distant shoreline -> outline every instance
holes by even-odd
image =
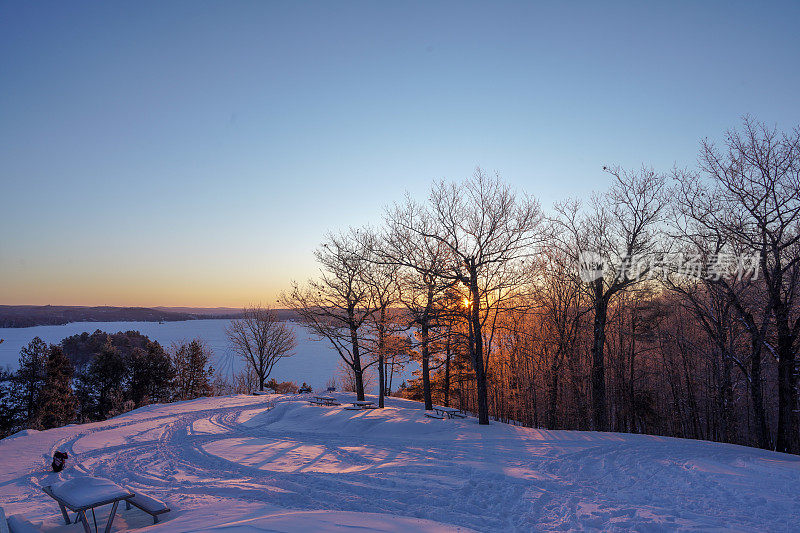
[[[180,307],[176,308],[160,307],[149,308],[145,307],[81,306],[58,306],[0,305],[0,328],[22,328],[53,325],[61,325],[78,322],[169,322],[208,319],[232,319],[241,317],[241,310],[232,308],[194,308]],[[280,309],[276,311],[283,320],[294,318],[295,314],[290,310]]]

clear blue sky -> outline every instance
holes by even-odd
[[[544,205],[607,186],[602,164],[651,165],[660,169],[694,164],[700,138],[718,138],[746,113],[785,129],[800,124],[800,3],[724,2],[518,2],[0,2],[0,224],[0,304],[227,305],[271,300],[294,279],[314,274],[312,251],[327,230],[379,221],[382,206],[400,198],[405,190],[423,197],[432,178],[463,178],[478,164],[539,197]]]

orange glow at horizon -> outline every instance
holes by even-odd
[[[77,306],[152,307],[226,307],[237,308],[258,303],[277,307],[280,294],[289,288],[292,279],[302,282],[313,274],[311,268],[306,274],[299,268],[290,273],[287,269],[234,268],[227,272],[217,268],[176,269],[155,265],[145,268],[127,268],[104,265],[100,268],[61,270],[57,266],[44,265],[40,268],[19,269],[13,276],[0,281],[0,305],[54,305]]]

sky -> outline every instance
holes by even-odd
[[[318,272],[312,254],[327,232],[380,222],[383,209],[407,193],[424,200],[433,179],[463,180],[479,165],[538,198],[546,210],[556,201],[608,187],[604,164],[662,169],[695,165],[700,139],[718,139],[746,113],[785,130],[800,125],[800,2],[236,2],[0,2],[0,16],[0,304],[183,306],[239,306],[251,303],[273,304],[292,279],[302,281]]]

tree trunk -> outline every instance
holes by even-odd
[[[423,380],[423,391],[425,407],[425,410],[432,410],[432,401],[430,377],[429,352],[429,340],[428,323],[427,318],[422,321],[420,332],[421,340],[422,376]]]
[[[470,292],[472,300],[471,309],[471,320],[470,320],[473,339],[473,362],[476,374],[476,389],[478,404],[478,414],[479,424],[485,425],[489,425],[489,416],[487,392],[487,384],[484,358],[483,354],[484,350],[480,317],[480,295],[477,282],[477,277],[475,272],[471,272],[470,283]]]
[[[795,411],[797,402],[795,355],[792,344],[794,340],[791,336],[785,309],[783,305],[778,305],[775,309],[777,332],[778,370],[778,394],[779,398],[777,435],[776,440],[776,451],[795,454],[797,450],[797,428]]]
[[[634,309],[631,314],[630,321],[630,346],[628,347],[629,361],[627,391],[628,415],[627,419],[628,429],[629,432],[637,432],[636,426],[637,414],[635,380],[636,335],[636,331],[637,323],[636,319],[637,311]]]
[[[722,414],[721,420],[722,425],[721,431],[724,442],[734,442],[736,433],[735,428],[735,420],[733,408],[734,406],[732,380],[732,371],[730,358],[728,354],[724,352],[722,354],[722,382],[721,386]]]
[[[445,372],[443,390],[444,407],[449,407],[450,401],[451,375],[450,369],[451,347],[451,340],[449,330],[448,332],[445,353]]]
[[[604,357],[605,332],[607,317],[607,308],[608,302],[605,296],[596,298],[595,305],[594,328],[593,332],[591,386],[592,384],[592,411],[594,430],[599,431],[606,431],[608,426],[606,400],[605,372]],[[595,281],[597,290],[602,291],[602,279]]]
[[[356,386],[357,400],[360,401],[364,401],[365,399],[363,383],[363,370],[358,369],[354,369]]]
[[[380,321],[378,325],[378,363],[379,399],[378,403],[380,408],[384,408],[385,387],[384,370],[385,348],[385,340],[386,308],[382,306],[380,314]]]
[[[556,414],[558,394],[559,371],[561,352],[560,346],[556,351],[551,367],[549,398],[548,416],[547,429],[556,429]]]
[[[761,341],[760,336],[751,336],[751,369],[750,392],[753,408],[758,446],[763,449],[771,449],[770,440],[766,420],[761,383],[762,379],[761,374]]]
[[[378,378],[379,382],[379,408],[383,408],[384,406],[385,389],[384,364],[383,342],[381,339],[378,354],[378,370],[379,374]]]
[[[384,357],[382,353],[379,353],[379,359],[378,363],[379,373],[379,408],[383,408],[384,406],[385,391],[384,376],[384,372],[383,361]]]
[[[363,381],[363,371],[360,359],[359,343],[358,340],[357,331],[354,325],[353,321],[351,321],[350,330],[352,348],[353,364],[353,369],[355,376],[357,399],[359,401],[364,401],[365,399]]]

